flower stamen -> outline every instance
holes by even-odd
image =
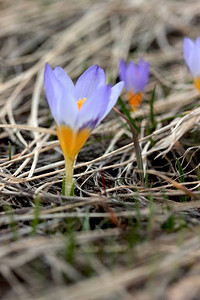
[[[78,110],[80,110],[83,104],[87,99],[88,98],[82,98],[84,99],[79,98],[78,102],[77,100]]]

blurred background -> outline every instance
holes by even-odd
[[[199,96],[193,85],[191,76],[184,63],[182,47],[184,37],[195,39],[200,33],[200,5],[198,0],[183,1],[177,0],[85,0],[81,1],[75,0],[0,0],[0,198],[0,300],[22,299],[39,300],[86,300],[99,299],[174,300],[199,299],[200,292],[199,287],[199,209],[197,196],[180,187],[188,182],[188,188],[192,187],[194,192],[199,191],[199,174],[197,168],[199,161],[199,131],[197,127],[199,114],[195,110],[199,104]],[[148,187],[141,187],[138,178],[136,159],[133,150],[130,130],[118,116],[112,112],[94,132],[78,156],[75,170],[76,186],[75,193],[76,197],[67,202],[61,195],[64,163],[63,158],[55,133],[55,124],[49,110],[43,89],[43,72],[47,61],[53,68],[57,65],[63,67],[74,82],[85,69],[96,63],[105,69],[107,81],[114,85],[118,80],[119,59],[138,62],[142,56],[150,65],[150,80],[140,107],[136,112],[129,111],[127,115],[136,121],[139,128],[138,136],[141,142],[145,170],[152,171],[147,179]],[[194,110],[195,118],[186,123],[184,117]],[[160,176],[160,172],[178,182],[179,186],[175,187],[174,182]],[[109,196],[102,205],[97,196]],[[155,103],[152,99],[152,92],[156,84]],[[182,165],[188,173],[183,177]],[[154,107],[154,111],[150,111],[150,102]],[[187,201],[194,200],[189,208]],[[154,133],[153,140],[147,136]],[[122,100],[127,104],[122,94]],[[118,109],[124,109],[118,104]]]

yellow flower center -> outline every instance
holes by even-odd
[[[78,102],[77,100],[78,110],[80,110],[83,104],[87,99],[88,98],[82,98],[84,99],[79,98]]]
[[[90,128],[84,128],[81,130],[77,132],[74,132],[73,129],[69,128],[68,126],[63,125],[59,126],[56,126],[57,130],[57,133],[60,144],[66,161],[68,159],[74,160],[76,156],[85,143],[89,136],[91,132]]]

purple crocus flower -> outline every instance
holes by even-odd
[[[127,92],[128,96],[128,100],[132,110],[136,110],[140,103],[142,98],[142,94],[144,91],[148,82],[149,76],[149,64],[142,59],[139,60],[141,61],[137,64],[132,63],[134,62],[130,62],[126,67],[125,60],[121,59],[119,67],[119,76],[122,81],[124,81],[125,85],[124,87]]]
[[[96,65],[93,66],[88,69],[80,76],[75,85],[67,74],[62,68],[57,66],[53,71],[48,63],[46,65],[44,79],[45,90],[48,103],[53,116],[56,122],[57,132],[58,138],[65,158],[66,172],[66,181],[67,185],[66,192],[69,196],[72,182],[74,159],[87,140],[91,132],[111,110],[115,104],[119,96],[124,85],[124,83],[120,82],[114,86],[106,85],[106,78],[103,69]]]
[[[195,42],[188,38],[184,38],[183,47],[184,58],[187,66],[193,77],[194,83],[199,92],[200,92],[200,37],[198,37]]]

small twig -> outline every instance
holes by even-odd
[[[106,186],[104,174],[104,170],[103,172],[102,168],[100,172],[101,174],[102,183],[104,191],[104,194],[107,198]]]

